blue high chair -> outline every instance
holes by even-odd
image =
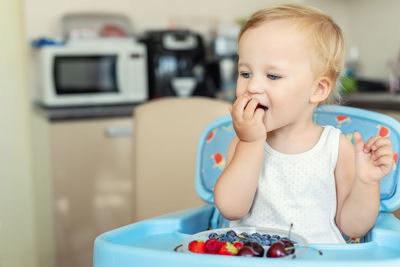
[[[394,159],[395,163],[394,167],[390,174],[381,181],[381,198],[380,213],[375,226],[360,243],[351,243],[356,240],[349,239],[351,244],[331,245],[311,244],[304,254],[295,259],[231,257],[227,256],[175,252],[174,248],[178,247],[188,236],[203,231],[223,227],[227,222],[219,213],[213,204],[213,188],[216,181],[225,166],[225,154],[229,143],[235,134],[230,116],[224,116],[210,123],[201,135],[198,145],[196,180],[196,189],[200,197],[209,204],[198,208],[188,209],[128,225],[103,234],[96,238],[94,249],[94,267],[163,266],[230,266],[280,266],[284,265],[293,266],[336,266],[346,264],[353,266],[400,266],[400,221],[390,212],[400,208],[399,171],[397,157],[399,148],[400,136],[400,123],[391,117],[374,112],[343,106],[325,106],[317,109],[314,115],[314,120],[321,125],[332,125],[340,129],[350,140],[354,131],[360,132],[365,141],[374,135],[386,136],[391,139],[395,153]],[[321,250],[323,255],[318,255],[317,250]]]

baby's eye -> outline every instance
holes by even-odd
[[[240,76],[241,76],[246,79],[250,78],[251,76],[251,74],[247,72],[240,72]]]
[[[267,77],[271,80],[277,80],[281,78],[280,76],[272,74],[267,74]]]

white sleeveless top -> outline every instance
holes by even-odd
[[[345,242],[334,220],[336,212],[336,191],[334,175],[338,154],[340,130],[330,126],[325,126],[318,142],[313,148],[305,152],[297,154],[283,154],[273,149],[265,142],[264,162],[260,172],[257,190],[252,207],[247,215],[240,220],[231,222],[230,227],[245,226],[270,227],[289,230],[289,226],[293,222],[293,231],[303,236],[310,243],[322,243],[329,244]]]

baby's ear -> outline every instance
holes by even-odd
[[[312,93],[310,97],[310,102],[314,104],[317,104],[327,99],[330,94],[331,90],[331,80],[327,77],[322,77],[315,81],[314,86]]]

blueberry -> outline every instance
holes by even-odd
[[[216,233],[212,233],[207,237],[210,239],[216,239],[218,236],[218,234]]]
[[[266,239],[265,239],[261,241],[261,245],[266,246],[270,246],[271,244],[270,240]]]
[[[229,236],[233,237],[237,236],[235,231],[231,230],[227,232],[226,235],[227,236]]]
[[[251,241],[254,242],[261,244],[262,241],[261,238],[260,238],[257,236],[252,236]]]
[[[241,236],[248,238],[250,236],[247,232],[243,232],[239,235],[243,235]]]
[[[274,234],[273,236],[272,234],[272,238],[274,238],[278,240],[279,240],[282,238],[278,235]]]
[[[271,235],[267,234],[263,234],[262,237],[263,240],[270,240],[271,239]]]
[[[269,241],[272,243],[276,242],[277,241],[279,240],[273,237],[271,237]]]
[[[227,234],[222,234],[218,236],[218,240],[222,242],[224,242],[228,241],[226,235]]]
[[[253,237],[257,237],[261,238],[261,234],[260,234],[256,232],[252,234]]]

